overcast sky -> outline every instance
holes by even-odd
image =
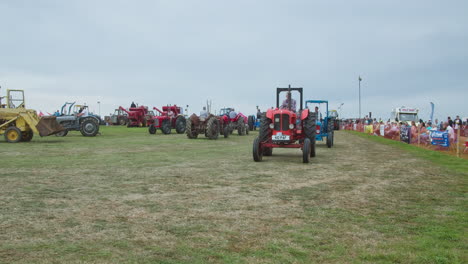
[[[363,77],[361,84],[362,115],[371,111],[375,117],[389,118],[391,109],[403,105],[419,108],[422,119],[428,119],[430,111],[429,102],[435,102],[435,117],[444,118],[457,115],[468,118],[468,1],[390,0],[296,1],[292,0],[194,1],[165,0],[131,1],[104,0],[34,1],[0,1],[0,75],[1,95],[5,95],[5,89],[25,89],[28,107],[45,112],[54,112],[66,101],[88,104],[95,113],[99,111],[97,102],[101,101],[101,115],[107,115],[120,105],[128,108],[132,100],[141,105],[158,106],[169,104],[189,105],[189,112],[199,112],[207,99],[212,99],[214,109],[230,105],[246,114],[254,114],[256,104],[263,110],[275,104],[275,88],[290,85],[303,87],[305,99],[328,99],[332,109],[343,103],[341,117],[358,117],[358,75]]]

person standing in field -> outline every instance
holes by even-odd
[[[450,116],[449,118],[448,116],[448,120],[447,121],[449,126],[453,128],[453,121]]]
[[[457,115],[455,120],[454,121],[455,127],[453,127],[457,130],[460,129],[462,125],[462,121],[458,115]]]

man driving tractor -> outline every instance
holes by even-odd
[[[291,111],[296,112],[296,102],[295,100],[291,98],[291,92],[288,91],[286,95],[286,99],[283,102],[280,108],[283,109],[289,109],[289,104],[290,102]]]

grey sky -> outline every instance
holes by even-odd
[[[436,116],[440,118],[459,115],[468,117],[468,1],[378,1],[372,0],[344,1],[259,1],[168,1],[31,1],[0,1],[0,82],[3,96],[5,88],[26,90],[28,107],[52,113],[66,101],[86,103],[98,113],[97,101],[101,101],[101,115],[107,114],[120,105],[128,107],[132,101],[153,107],[168,104],[190,105],[190,112],[199,112],[206,99],[212,99],[214,108],[233,106],[246,114],[254,114],[256,104],[263,110],[275,104],[275,87],[291,85],[305,87],[305,99],[329,99],[332,109],[343,103],[342,116],[353,117],[358,115],[358,76],[362,75],[362,114],[372,111],[375,117],[388,118],[392,108],[404,105],[421,108],[421,118],[429,118],[429,101],[436,103]]]

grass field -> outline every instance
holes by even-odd
[[[373,139],[346,132],[337,131],[334,148],[328,150],[323,142],[317,144],[317,157],[309,164],[303,164],[300,150],[274,150],[273,157],[265,157],[262,163],[252,162],[251,148],[255,133],[242,137],[236,135],[214,141],[204,139],[190,140],[183,135],[149,135],[145,128],[102,127],[100,136],[88,139],[75,132],[66,137],[35,138],[29,143],[8,144],[0,140],[0,262],[7,263],[268,263],[468,263],[467,248],[468,211],[467,200],[468,161],[459,162],[446,155],[434,157],[423,149],[407,149],[399,143],[378,142]]]

